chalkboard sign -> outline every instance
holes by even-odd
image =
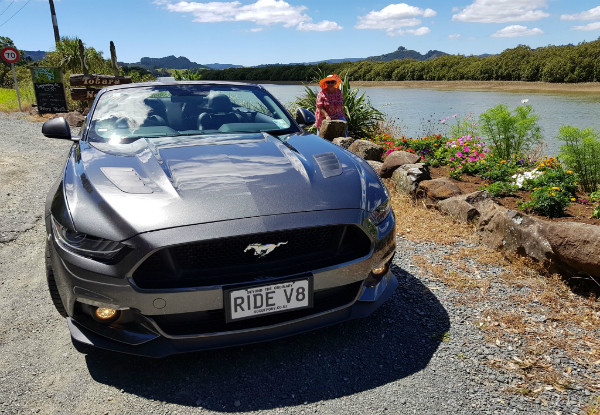
[[[37,105],[38,113],[54,113],[67,112],[68,110],[62,78],[62,74],[59,68],[40,67],[32,68],[31,69],[33,83]]]

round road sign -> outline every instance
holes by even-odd
[[[4,47],[0,52],[1,57],[5,62],[10,63],[17,63],[20,57],[19,51],[15,48],[11,47]]]

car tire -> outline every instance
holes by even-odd
[[[46,276],[48,287],[51,297],[53,303],[56,309],[62,317],[67,318],[67,313],[61,299],[56,283],[54,276],[53,270],[51,265],[50,250],[51,249],[47,241],[45,251],[45,266]]]

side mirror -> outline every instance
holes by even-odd
[[[298,108],[296,111],[296,122],[303,128],[311,125],[315,123],[316,119],[315,120],[315,115],[310,111],[304,108]]]
[[[68,123],[64,117],[58,117],[45,122],[42,127],[42,134],[47,137],[50,138],[66,139],[69,140],[71,139],[71,131],[70,127]]]

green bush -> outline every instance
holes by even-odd
[[[383,121],[383,113],[372,106],[365,93],[360,94],[358,89],[352,89],[347,76],[345,75],[341,86],[341,90],[343,95],[344,111],[347,118],[349,135],[356,138],[371,138],[375,136],[378,129],[378,123]],[[316,100],[318,91],[305,85],[304,94],[296,99],[292,106],[293,111],[298,108],[305,108],[315,113],[316,111]],[[316,82],[327,75],[323,73],[317,73],[317,75],[312,82]]]
[[[541,215],[551,217],[558,217],[563,216],[566,208],[570,203],[567,193],[562,191],[559,187],[551,187],[545,186],[540,188],[536,188],[531,194],[531,200],[520,205],[521,208],[527,211],[532,211]]]
[[[553,187],[558,187],[570,197],[574,197],[578,189],[577,179],[570,170],[565,170],[559,166],[559,167],[548,169],[540,176],[532,180],[526,180],[523,186],[525,190],[531,190],[535,188],[546,187],[552,188]]]
[[[482,164],[479,175],[483,178],[495,182],[507,182],[511,181],[512,176],[516,174],[521,169],[527,164],[523,158],[511,158],[505,159],[499,157],[493,153],[485,159],[485,163]]]
[[[513,115],[506,105],[501,104],[482,113],[480,117],[480,130],[483,137],[486,138],[486,142],[491,148],[493,153],[502,159],[507,159],[514,155],[526,154],[541,142],[541,130],[537,123],[538,116],[534,114],[531,106],[527,105],[517,107]]]
[[[483,189],[488,191],[492,195],[498,197],[513,196],[518,190],[518,186],[507,182],[503,182],[495,182],[483,188]]]
[[[598,132],[589,128],[581,129],[571,126],[562,126],[559,132],[558,139],[566,143],[561,148],[559,158],[570,168],[575,172],[578,177],[582,187],[585,192],[595,192],[600,184],[600,140]]]

